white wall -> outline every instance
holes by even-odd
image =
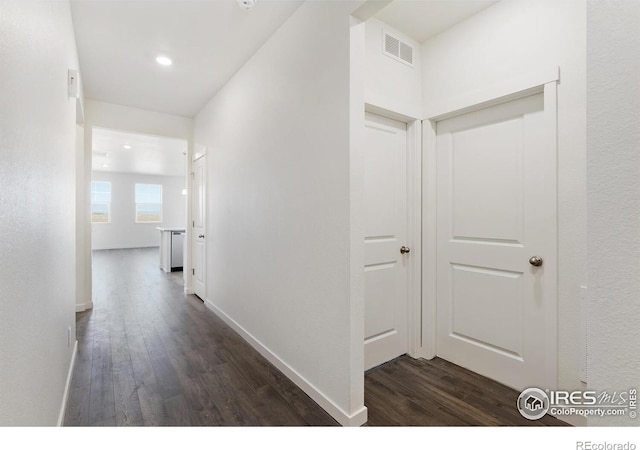
[[[558,87],[558,215],[559,287],[558,291],[559,353],[559,368],[558,387],[565,389],[579,389],[583,387],[580,381],[581,356],[584,351],[584,343],[580,333],[580,319],[579,286],[586,284],[586,112],[586,82],[585,75],[586,53],[586,5],[584,1],[567,0],[512,1],[506,0],[494,5],[475,16],[426,41],[422,47],[423,79],[423,105],[427,108],[437,102],[498,83],[513,75],[538,67],[561,66],[561,80]],[[585,423],[578,418],[576,422]]]
[[[184,117],[155,112],[127,106],[108,103],[93,99],[85,99],[85,186],[86,192],[90,192],[91,172],[92,127],[98,127],[144,134],[183,139],[188,141],[190,155],[192,145],[193,119]],[[85,289],[87,298],[91,298],[92,286],[92,268],[91,264],[92,226],[88,214],[85,224]],[[184,269],[185,283],[185,289],[191,291],[191,277],[186,275],[190,272],[190,249],[187,244],[185,251],[185,265]],[[189,242],[191,229],[187,228],[184,242]],[[88,195],[85,206],[89,212],[90,202]]]
[[[186,197],[181,192],[186,186],[186,177],[144,175],[140,174],[93,171],[93,181],[111,181],[112,195],[110,223],[97,223],[92,225],[92,250],[131,248],[156,247],[160,245],[159,231],[155,227],[176,228],[184,228],[186,223]],[[161,223],[135,223],[135,197],[134,192],[136,183],[153,184],[159,184],[163,186],[163,214]]]
[[[588,273],[590,289],[588,317],[589,354],[588,363],[589,376],[588,383],[589,389],[621,392],[633,388],[640,389],[640,360],[638,356],[640,345],[640,152],[638,146],[640,139],[640,43],[640,3],[634,0],[612,2],[590,1],[588,7],[587,73],[588,87],[587,133],[588,215]],[[589,418],[589,425],[638,425],[638,418],[621,417]]]
[[[195,141],[208,147],[207,304],[246,335],[253,344],[274,361],[310,395],[343,423],[360,424],[367,418],[363,403],[362,325],[351,327],[352,302],[363,302],[350,297],[350,118],[349,2],[307,2],[300,7],[196,117]]]
[[[85,106],[86,123],[89,125],[116,130],[190,140],[193,127],[193,119],[185,117],[150,111],[122,105],[113,104],[93,99],[86,99]]]
[[[75,257],[76,101],[67,97],[67,70],[78,68],[69,4],[65,1],[29,1],[2,1],[0,18],[0,151],[2,158],[0,165],[0,255],[0,347],[0,425],[56,425],[59,419],[75,341]],[[68,344],[67,328],[71,328],[71,344]]]
[[[365,102],[378,107],[418,119],[422,117],[422,69],[420,45],[409,37],[397,30],[372,17],[372,19],[365,21],[366,45],[364,92]],[[400,39],[414,47],[414,63],[413,67],[392,58],[383,53],[383,30]]]

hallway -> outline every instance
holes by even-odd
[[[338,425],[328,414],[217,317],[197,297],[183,294],[182,272],[167,274],[158,268],[158,248],[94,251],[94,309],[77,315],[78,353],[65,420],[67,426],[179,426],[246,425],[251,426]],[[369,426],[401,425],[563,425],[561,421],[548,417],[533,423],[521,417],[515,407],[517,392],[442,360],[414,360],[406,356],[367,372],[365,379],[365,402],[369,409]]]
[[[335,421],[297,387],[244,342],[239,336],[207,309],[199,298],[183,293],[182,272],[167,274],[158,268],[158,248],[94,251],[94,309],[77,315],[78,354],[64,425],[109,426],[294,425],[336,425]]]

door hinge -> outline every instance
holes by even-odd
[[[195,227],[195,221],[192,221],[192,227]]]
[[[192,268],[192,275],[195,275],[195,269]]]

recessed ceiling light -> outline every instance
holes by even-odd
[[[102,167],[106,168],[110,166],[107,164],[102,164]]]
[[[240,7],[246,10],[247,10],[253,7],[255,4],[257,0],[237,0]]]
[[[169,57],[162,55],[158,55],[156,58],[156,62],[161,65],[166,66],[171,66],[173,63],[172,59],[169,58]]]
[[[132,146],[128,144],[124,144],[126,145],[123,145],[123,148],[128,150],[132,148]]]

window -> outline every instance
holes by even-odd
[[[136,222],[162,222],[162,185],[146,184],[135,184],[135,191],[136,215]]]
[[[110,223],[111,192],[111,183],[109,182],[91,181],[91,219],[92,223]]]

